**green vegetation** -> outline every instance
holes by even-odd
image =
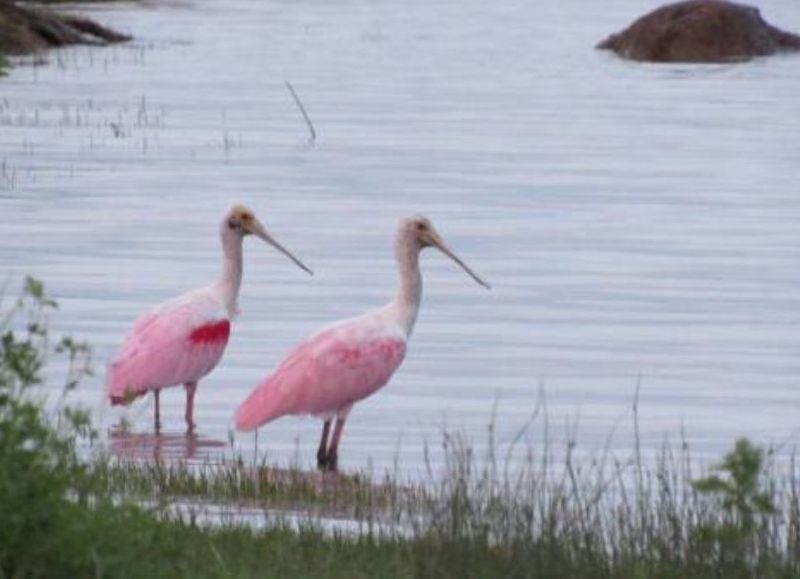
[[[184,462],[125,460],[106,456],[97,458],[92,465],[92,473],[99,485],[119,495],[155,501],[171,497],[182,497],[200,500],[211,499],[218,502],[241,505],[254,505],[262,509],[277,509],[303,512],[313,508],[316,513],[334,517],[367,518],[369,509],[388,506],[394,493],[400,492],[413,493],[413,488],[399,490],[393,480],[383,485],[373,483],[368,477],[360,475],[347,475],[325,476],[321,473],[304,471],[297,468],[281,469],[266,464],[249,465],[240,459],[226,463],[211,463],[200,465],[189,465]]]
[[[751,564],[759,558],[761,549],[755,538],[769,531],[770,519],[778,513],[774,503],[774,491],[768,487],[770,482],[764,475],[764,452],[746,439],[738,439],[734,449],[715,470],[723,474],[714,474],[692,482],[696,491],[712,498],[721,516],[697,528],[697,542],[700,547],[716,554],[721,561],[739,561]]]
[[[340,477],[248,466],[241,461],[193,468],[179,463],[135,462],[103,457],[87,462],[78,459],[75,440],[95,440],[87,414],[66,405],[66,396],[89,370],[89,350],[85,344],[49,336],[47,314],[55,306],[37,281],[28,280],[22,299],[0,317],[0,579],[16,577],[661,577],[797,577],[800,573],[800,491],[794,478],[780,478],[764,450],[743,439],[707,477],[695,478],[685,446],[676,452],[666,446],[654,468],[645,467],[637,449],[630,460],[620,461],[611,456],[578,464],[571,445],[559,461],[554,451],[529,449],[525,467],[514,471],[492,453],[480,460],[460,436],[445,435],[446,471],[413,486],[402,486],[394,475],[377,484],[362,476]],[[264,531],[234,526],[208,528],[168,513],[169,502],[188,499],[264,508],[290,508],[308,513],[298,529],[278,521]],[[63,395],[45,405],[40,386],[45,365],[63,363],[66,369]],[[350,534],[325,531],[318,514],[360,519],[362,530]]]

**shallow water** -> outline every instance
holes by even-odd
[[[315,511],[280,510],[268,509],[254,505],[220,503],[183,499],[161,504],[140,503],[146,508],[171,520],[178,520],[198,526],[210,528],[220,528],[243,525],[258,530],[279,529],[306,530],[315,530],[325,534],[342,537],[357,537],[372,529],[365,523],[356,519],[344,517],[331,517]],[[392,533],[396,536],[400,534],[411,534],[407,529],[393,527],[385,524],[375,531],[387,534]]]
[[[274,511],[267,511],[263,509],[242,507],[235,509],[227,505],[205,505],[189,502],[179,504],[170,504],[169,514],[185,521],[192,521],[196,524],[209,527],[221,527],[243,523],[254,529],[287,528],[298,531],[311,529],[318,530],[326,534],[341,537],[357,537],[366,533],[367,525],[355,519],[345,519],[327,518],[317,513]],[[402,530],[394,532],[399,534]]]
[[[93,343],[99,367],[109,359],[137,314],[163,299],[213,280],[218,264],[217,220],[234,200],[251,204],[274,234],[317,272],[312,279],[256,239],[246,243],[242,310],[222,365],[200,384],[197,408],[201,439],[228,444],[232,410],[295,342],[324,323],[388,301],[395,285],[390,240],[397,217],[419,212],[429,215],[452,247],[494,286],[488,294],[442,256],[430,251],[424,256],[425,299],[406,361],[389,386],[354,409],[344,437],[342,468],[391,467],[395,459],[410,473],[423,468],[423,443],[439,444],[441,427],[461,429],[481,445],[494,414],[499,444],[509,443],[544,394],[552,443],[573,437],[587,453],[605,446],[626,455],[632,447],[630,409],[638,382],[641,437],[649,449],[682,430],[697,454],[716,456],[742,434],[761,442],[795,440],[800,399],[800,177],[799,57],[778,57],[741,64],[707,66],[630,64],[591,47],[653,5],[642,1],[503,2],[461,1],[298,2],[200,1],[91,6],[90,14],[137,36],[135,43],[111,48],[78,48],[51,53],[43,66],[19,66],[0,85],[0,272],[40,277],[61,304],[54,325]],[[284,418],[262,429],[257,450],[280,462],[312,461],[320,425],[308,419]],[[125,416],[139,434],[149,434],[152,406],[142,402],[121,413],[102,404],[102,371],[78,394],[109,428]],[[761,2],[764,17],[785,29],[800,30],[800,12],[790,0]],[[170,433],[182,429],[183,393],[176,388],[162,395],[162,416]],[[296,87],[319,133],[315,144],[284,84],[287,79]],[[253,436],[236,435],[236,451],[255,453]],[[540,420],[529,435],[534,446],[544,438]],[[202,445],[199,457],[229,450]]]

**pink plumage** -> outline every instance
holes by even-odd
[[[354,403],[369,396],[386,384],[404,359],[407,342],[413,330],[422,296],[422,281],[419,266],[419,253],[424,247],[434,246],[456,262],[476,281],[488,289],[488,285],[465,265],[444,243],[429,221],[422,216],[400,220],[395,239],[395,251],[400,277],[397,295],[389,304],[358,317],[336,323],[324,328],[294,348],[274,372],[259,384],[235,412],[236,429],[249,431],[286,414],[309,414],[321,417],[324,422],[317,458],[318,468],[336,471],[338,447],[346,419]],[[335,417],[336,425],[329,445],[328,439],[331,423]]]
[[[286,414],[309,414],[328,418],[349,408],[354,403],[368,396],[386,384],[403,359],[406,351],[406,338],[400,327],[392,324],[381,326],[371,315],[339,323],[322,330],[294,348],[273,374],[260,383],[236,411],[235,421],[237,429],[248,431]]]
[[[165,303],[140,318],[124,341],[119,353],[110,366],[106,382],[108,396],[113,405],[130,403],[133,399],[150,391],[175,385],[195,382],[210,372],[219,362],[224,352],[230,333],[230,322],[221,305],[214,297],[210,288],[195,291]]]
[[[155,394],[155,428],[158,433],[160,426],[159,394],[161,389],[182,384],[186,389],[186,411],[185,416],[188,432],[195,428],[193,417],[194,399],[198,381],[214,369],[224,353],[231,332],[231,320],[238,309],[237,302],[242,276],[242,239],[248,235],[255,235],[274,247],[307,272],[312,273],[308,268],[268,234],[263,226],[250,210],[242,206],[234,206],[225,216],[219,226],[223,257],[221,272],[217,281],[209,286],[189,292],[165,302],[140,318],[124,341],[118,354],[109,366],[106,381],[106,391],[112,405],[125,405],[151,391]]]

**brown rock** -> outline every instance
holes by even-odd
[[[783,51],[800,51],[800,36],[775,28],[763,20],[758,9],[751,6],[718,0],[689,0],[663,6],[633,22],[628,28],[607,38],[598,44],[596,48],[614,50],[620,57],[641,61],[664,62],[722,62],[747,60],[753,57],[770,55]]]
[[[129,40],[129,36],[119,33],[86,18],[68,15],[61,15],[48,10],[18,5],[8,0],[0,0],[0,53],[17,55],[33,53],[46,48],[77,44],[104,44]]]

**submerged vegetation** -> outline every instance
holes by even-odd
[[[81,460],[75,442],[96,440],[87,413],[66,406],[66,395],[90,369],[88,346],[68,338],[54,339],[48,331],[47,313],[57,305],[46,297],[41,283],[28,279],[22,298],[0,318],[0,577],[368,577],[493,577],[792,577],[800,574],[800,490],[794,476],[782,476],[766,450],[742,439],[707,476],[695,475],[685,445],[675,452],[666,446],[654,467],[645,466],[637,451],[625,462],[610,456],[580,464],[568,446],[564,459],[557,462],[554,451],[530,449],[523,467],[511,470],[491,453],[484,461],[458,436],[445,435],[446,469],[423,482],[403,485],[394,474],[377,484],[367,477],[281,471],[238,461],[197,467],[179,463],[141,462],[104,457]],[[168,508],[174,501],[205,501],[272,512],[281,509],[305,513],[300,524],[290,525],[278,515],[259,530],[234,522],[205,526]],[[46,404],[40,387],[46,367],[63,363],[67,373],[61,397]],[[345,518],[358,523],[348,532],[325,526],[320,516]]]

